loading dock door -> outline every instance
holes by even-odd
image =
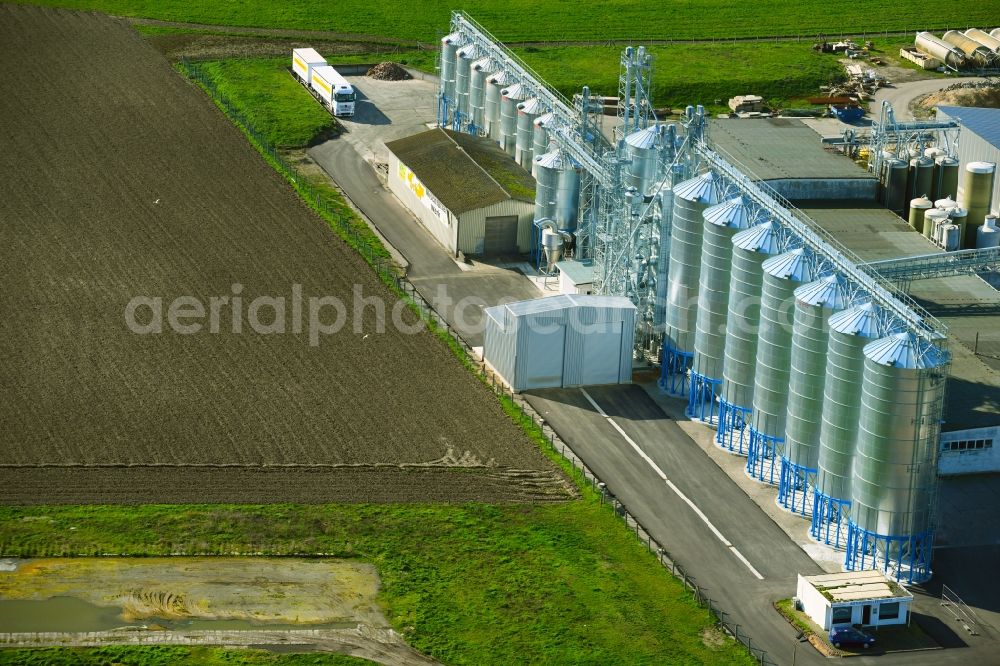
[[[565,346],[565,326],[559,325],[549,325],[531,334],[530,342],[523,351],[527,358],[524,385],[525,389],[537,388],[560,387],[563,383],[564,354]]]
[[[517,216],[497,216],[485,218],[485,232],[484,255],[517,254],[517,232],[518,220]]]
[[[592,385],[618,383],[619,379],[621,348],[622,322],[606,322],[587,325],[586,334],[583,339],[582,370],[581,377],[583,385]]]

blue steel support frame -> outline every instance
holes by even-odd
[[[844,568],[849,571],[880,569],[885,573],[889,572],[890,566],[894,568],[896,581],[903,579],[912,584],[927,581],[931,576],[931,564],[933,541],[933,531],[909,535],[883,535],[861,528],[850,519],[848,526],[848,533]]]
[[[851,504],[851,499],[835,498],[827,495],[814,488],[812,520],[810,530],[811,536],[816,540],[827,545],[831,545],[838,549],[842,547],[841,540],[842,526],[848,517]],[[834,535],[831,542],[831,531]]]
[[[453,115],[452,128],[455,132],[460,132],[464,116],[458,109],[456,103],[455,107],[455,111]]]
[[[777,485],[775,477],[775,469],[777,465],[777,446],[784,442],[783,438],[764,435],[751,426],[750,430],[746,469],[747,474],[755,479],[770,485]]]
[[[807,509],[811,509],[812,505],[808,497],[808,488],[815,488],[815,479],[818,470],[793,463],[783,455],[780,460],[780,476],[778,498],[779,505],[793,513],[797,513],[803,516],[807,516]]]
[[[719,406],[718,427],[715,441],[723,448],[740,455],[745,455],[745,448],[747,444],[748,425],[752,411],[751,408],[739,406],[720,399]]]
[[[668,394],[675,396],[684,396],[688,394],[689,388],[689,371],[693,362],[693,352],[686,352],[674,349],[665,345],[662,352],[661,367],[661,377],[658,383],[659,388]]]
[[[717,396],[722,384],[722,379],[712,378],[691,371],[690,376],[690,383],[689,400],[686,415],[691,418],[696,419],[708,424],[717,424],[719,415],[717,408]]]
[[[442,93],[438,93],[438,125],[443,128],[447,127],[448,115],[448,111],[451,106],[451,100]]]

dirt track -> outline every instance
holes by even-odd
[[[502,412],[495,400],[430,334],[403,335],[391,325],[378,334],[372,308],[366,308],[357,334],[349,327],[311,347],[305,334],[232,334],[224,319],[220,333],[137,335],[126,329],[123,310],[133,296],[192,296],[206,302],[242,283],[245,305],[258,296],[284,296],[298,283],[306,295],[335,296],[350,304],[353,285],[391,305],[394,299],[356,255],[310,212],[201,92],[174,73],[168,62],[124,22],[97,15],[0,4],[0,130],[5,146],[0,155],[0,284],[0,503],[111,501],[390,501],[398,485],[400,500],[536,500],[568,497],[564,480]],[[266,465],[297,465],[276,472]]]

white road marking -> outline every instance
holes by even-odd
[[[680,499],[685,502],[708,527],[711,531],[749,570],[758,580],[764,580],[763,576],[758,572],[746,558],[714,525],[696,504],[685,495],[681,491],[666,475],[662,470],[600,406],[585,389],[581,388],[582,394],[594,408],[626,441]]]

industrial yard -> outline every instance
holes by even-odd
[[[555,7],[534,8],[535,31],[493,15],[436,8],[435,38],[421,21],[391,34],[361,10],[335,23],[309,5],[294,13],[80,1],[132,19],[24,5],[0,5],[5,96],[0,97],[6,243],[0,424],[0,663],[172,660],[289,664],[310,651],[316,663],[510,663],[819,664],[824,657],[860,655],[860,663],[943,664],[992,659],[1000,639],[1000,588],[986,572],[1000,554],[1000,522],[991,510],[1000,492],[1000,133],[1000,109],[978,108],[1000,62],[1000,27],[893,31],[828,44],[826,10],[801,23],[772,23],[761,61],[797,50],[782,66],[817,65],[820,97],[762,97],[712,74],[681,109],[656,94],[677,44],[657,37],[669,11],[621,36],[629,10],[608,21],[602,43],[575,20],[552,35]],[[689,59],[716,30],[696,21],[669,33],[672,40],[693,36]],[[732,56],[760,38],[734,19]],[[840,642],[855,629],[866,642],[853,651]],[[862,26],[849,12],[836,18],[842,29]]]

